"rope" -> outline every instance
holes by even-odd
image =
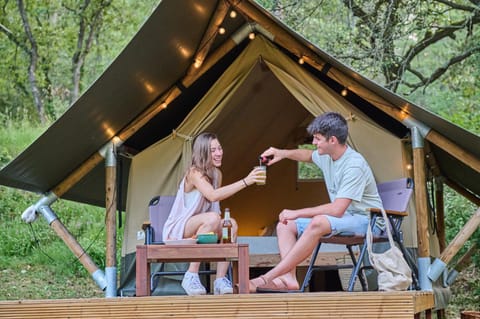
[[[172,134],[175,139],[177,136],[182,138],[187,141],[192,141],[193,139],[193,137],[191,136],[185,135],[175,130],[172,130]]]

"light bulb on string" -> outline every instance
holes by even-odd
[[[348,92],[349,91],[345,88],[343,88],[341,92],[341,94],[343,97],[347,96]]]
[[[221,27],[218,29],[218,33],[221,35],[225,34],[226,30],[225,28]]]
[[[305,61],[302,55],[298,60],[298,62],[300,65],[304,64]]]
[[[160,108],[162,109],[166,109],[168,105],[166,102],[164,102],[160,104]]]
[[[194,67],[198,69],[202,65],[202,61],[198,59],[196,59],[193,65]]]
[[[237,14],[236,11],[232,10],[230,12],[230,17],[232,18],[236,18]]]
[[[254,32],[250,32],[248,36],[250,40],[256,39],[255,38],[255,33]]]

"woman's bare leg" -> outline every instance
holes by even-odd
[[[214,212],[208,212],[195,215],[189,218],[185,226],[183,238],[191,238],[195,235],[203,233],[213,232],[217,232],[220,221],[220,217],[218,213]],[[198,273],[200,265],[200,262],[191,262],[187,271],[191,272]]]

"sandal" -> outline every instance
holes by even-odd
[[[258,277],[250,280],[249,283],[249,289],[250,293],[254,293],[256,292],[258,287],[266,285],[268,283],[266,279],[263,275],[262,275]]]
[[[280,278],[275,278],[282,284],[276,283],[274,281],[275,279],[269,282],[268,282],[263,278],[266,283],[264,285],[258,286],[257,287],[256,292],[259,293],[286,293],[299,292],[299,290],[293,290],[289,289],[286,283]]]

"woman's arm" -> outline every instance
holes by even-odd
[[[187,178],[188,182],[192,184],[195,188],[199,190],[201,194],[211,202],[220,201],[231,196],[241,190],[257,182],[264,181],[265,177],[261,174],[261,170],[254,169],[250,172],[248,176],[238,181],[228,185],[215,189],[211,183],[197,170],[193,169],[188,172]],[[221,174],[218,179],[221,183]]]

